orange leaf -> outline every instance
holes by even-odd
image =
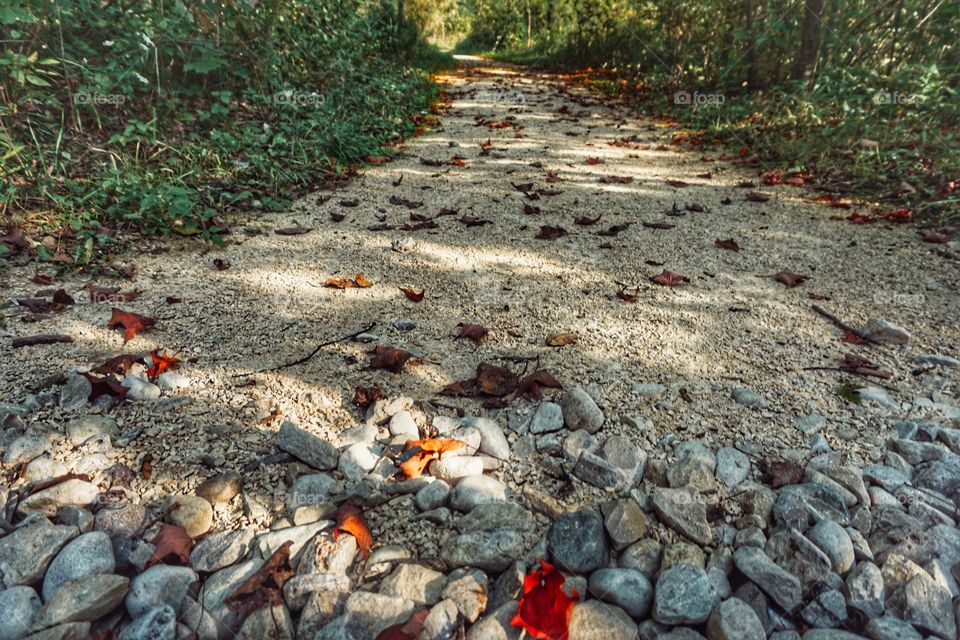
[[[192,545],[192,540],[183,527],[163,523],[161,530],[151,542],[155,546],[155,550],[144,566],[144,570],[157,563],[165,564],[184,565],[188,562],[190,549]]]
[[[151,318],[130,312],[125,312],[118,308],[112,308],[112,315],[111,319],[108,323],[107,327],[111,329],[121,327],[124,329],[124,344],[140,333],[150,328],[155,325],[155,320]]]
[[[400,458],[399,468],[407,478],[411,479],[421,477],[429,464],[434,460],[439,459],[444,453],[462,448],[466,445],[458,440],[446,438],[427,438],[429,439],[407,441],[404,451]]]
[[[337,523],[335,531],[345,532],[350,534],[356,539],[358,547],[363,558],[366,558],[369,554],[373,541],[372,535],[367,525],[361,509],[350,500],[346,500],[336,511]]]
[[[566,640],[568,633],[568,625],[575,604],[579,599],[579,595],[575,589],[571,589],[571,596],[567,595],[563,589],[565,578],[554,566],[542,560],[538,560],[540,567],[525,576],[522,596],[519,601],[518,609],[511,622],[511,626],[523,628],[533,638],[540,640]]]
[[[423,300],[425,293],[425,289],[418,293],[411,288],[403,287],[398,288],[405,294],[407,298],[414,302],[419,302]]]
[[[159,349],[149,351],[153,365],[147,369],[147,374],[150,380],[155,380],[161,374],[168,369],[178,364],[180,360],[174,357],[165,354],[161,354]]]
[[[326,281],[324,285],[326,287],[341,289],[356,288],[368,288],[373,286],[373,282],[364,277],[363,273],[357,273],[353,279],[345,278],[341,279],[335,278],[331,278]]]

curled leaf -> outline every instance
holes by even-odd
[[[420,302],[424,299],[425,293],[425,289],[418,293],[411,288],[404,287],[400,287],[399,290],[404,293],[407,298],[414,302]]]
[[[155,564],[174,565],[186,565],[189,560],[189,554],[193,541],[183,527],[167,524],[163,524],[158,534],[151,542],[155,546],[155,550],[145,564],[144,570]]]
[[[466,445],[461,441],[448,438],[429,438],[420,440],[411,440],[406,442],[405,448],[398,461],[398,465],[402,473],[409,479],[421,477],[432,460],[440,459],[444,453],[461,449]]]
[[[783,270],[773,276],[774,280],[783,284],[789,288],[793,288],[809,280],[809,276],[798,274],[788,270]]]
[[[410,352],[400,349],[378,345],[374,351],[374,355],[369,365],[369,369],[383,369],[388,370],[394,373],[400,373],[406,363],[412,356]]]
[[[347,500],[337,509],[336,514],[337,523],[335,531],[339,531],[349,533],[356,539],[358,547],[363,558],[366,558],[369,554],[373,541],[372,535],[368,527],[360,507],[355,504],[351,500]]]
[[[651,281],[656,284],[663,286],[670,286],[670,287],[691,282],[689,278],[668,270],[664,270],[663,272],[651,278]]]
[[[488,330],[483,326],[478,324],[464,323],[457,323],[460,330],[459,334],[455,337],[458,339],[463,338],[471,339],[475,344],[479,344],[488,336]]]
[[[112,308],[112,315],[111,319],[108,323],[107,327],[112,329],[122,327],[124,330],[124,344],[140,333],[147,330],[155,325],[155,320],[151,318],[130,312],[125,312],[118,308]]]

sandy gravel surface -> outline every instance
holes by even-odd
[[[342,188],[305,197],[288,213],[263,216],[237,225],[225,249],[211,251],[180,240],[147,241],[117,261],[136,268],[132,280],[72,274],[54,282],[85,303],[85,284],[141,289],[142,297],[121,307],[157,318],[156,327],[123,346],[121,333],[107,328],[110,304],[77,304],[46,320],[26,325],[8,308],[0,342],[0,400],[16,403],[44,390],[43,381],[72,367],[90,367],[118,353],[160,348],[179,353],[190,387],[151,403],[126,403],[111,411],[123,430],[143,428],[141,437],[113,454],[135,469],[147,454],[153,456],[153,477],[132,484],[144,502],[169,493],[188,493],[214,470],[239,471],[252,460],[277,452],[271,439],[281,420],[260,421],[265,412],[278,408],[284,417],[332,439],[361,420],[351,401],[356,386],[379,385],[386,395],[433,401],[441,413],[491,416],[505,425],[519,425],[537,404],[524,398],[505,409],[485,410],[480,401],[439,396],[444,385],[469,377],[482,360],[523,370],[519,357],[535,360],[568,387],[583,386],[608,416],[604,433],[626,433],[656,456],[669,450],[658,444],[666,433],[719,446],[747,439],[765,452],[807,447],[809,437],[794,426],[797,418],[818,412],[827,419],[822,432],[832,446],[862,461],[894,418],[937,414],[917,399],[954,404],[958,387],[940,368],[913,376],[918,354],[960,355],[958,280],[960,262],[939,257],[911,226],[857,225],[830,219],[839,211],[811,201],[818,193],[790,186],[765,186],[759,169],[718,160],[724,150],[670,145],[677,127],[624,111],[566,87],[561,77],[472,65],[447,76],[449,105],[430,132],[407,143],[397,161],[368,168]],[[902,408],[850,404],[835,393],[842,382],[874,383],[832,370],[802,370],[807,367],[835,367],[846,351],[862,354],[893,375],[883,383]],[[842,332],[810,310],[817,303],[856,326],[878,317],[905,327],[912,336],[907,346],[868,347],[841,343]],[[278,512],[283,508],[285,465],[266,465],[245,475],[246,490]],[[399,374],[366,369],[374,344],[406,349],[424,356]],[[324,348],[306,363],[271,373],[245,374],[296,360],[320,344],[374,324],[375,343],[343,342]],[[32,265],[0,272],[5,298],[31,297],[38,291]],[[520,458],[501,473],[514,485],[554,482]],[[70,333],[75,343],[11,349],[11,338],[39,333]],[[55,428],[78,414],[53,405],[32,412],[30,421]],[[483,324],[491,334],[481,345],[454,339],[459,322]],[[325,280],[360,273],[376,283],[369,289],[324,288]],[[437,229],[404,230],[411,213],[434,217],[445,208],[458,212],[436,218]],[[765,408],[746,408],[730,397],[737,386],[747,387],[767,402]],[[663,288],[647,280],[666,269],[689,277],[690,285]],[[811,276],[805,284],[790,289],[768,277],[784,269]],[[531,201],[510,184],[530,183],[560,192]],[[633,385],[659,382],[667,388],[660,399],[640,397]],[[546,335],[576,332],[577,343],[558,348],[545,345]],[[754,181],[770,201],[746,202],[744,180]],[[535,238],[543,225],[563,227],[569,234],[553,240]],[[635,304],[620,300],[618,283],[639,287]],[[302,236],[277,236],[273,230],[301,225],[313,229]],[[217,519],[239,518],[239,506],[219,506]],[[408,301],[399,286],[426,292],[422,303]],[[733,237],[743,250],[727,252],[713,243]],[[424,203],[414,210],[391,203],[391,196]],[[614,237],[596,233],[624,223],[633,223]],[[573,224],[579,216],[603,218],[591,227]],[[487,225],[467,227],[463,215],[490,221]],[[630,182],[602,183],[609,175],[633,178]],[[229,270],[214,269],[214,258],[230,261]],[[672,229],[648,228],[641,223],[672,223]],[[413,321],[414,330],[397,330],[397,321]],[[680,179],[690,185],[679,189],[666,181]],[[541,209],[525,214],[524,203]]]

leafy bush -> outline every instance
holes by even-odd
[[[211,233],[214,214],[228,207],[257,206],[268,209],[282,207],[287,200],[415,130],[411,115],[426,108],[434,92],[417,56],[424,50],[413,27],[398,17],[394,2],[353,0],[257,0],[188,3],[144,0],[116,3],[93,0],[13,0],[0,9],[0,33],[7,44],[0,59],[0,193],[8,212],[52,224],[66,217],[77,232],[89,235],[100,225],[131,228],[146,232]]]

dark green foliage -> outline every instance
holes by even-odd
[[[412,114],[426,109],[434,89],[414,57],[421,51],[414,26],[398,20],[396,1],[330,0],[263,0],[185,3],[179,0],[57,0],[9,0],[0,9],[0,34],[5,42],[0,58],[0,193],[7,215],[28,215],[41,222],[67,220],[84,235],[98,225],[133,228],[149,233],[171,230],[209,235],[212,216],[232,207],[279,208],[290,198],[369,155],[382,153],[382,145],[413,132]]]

